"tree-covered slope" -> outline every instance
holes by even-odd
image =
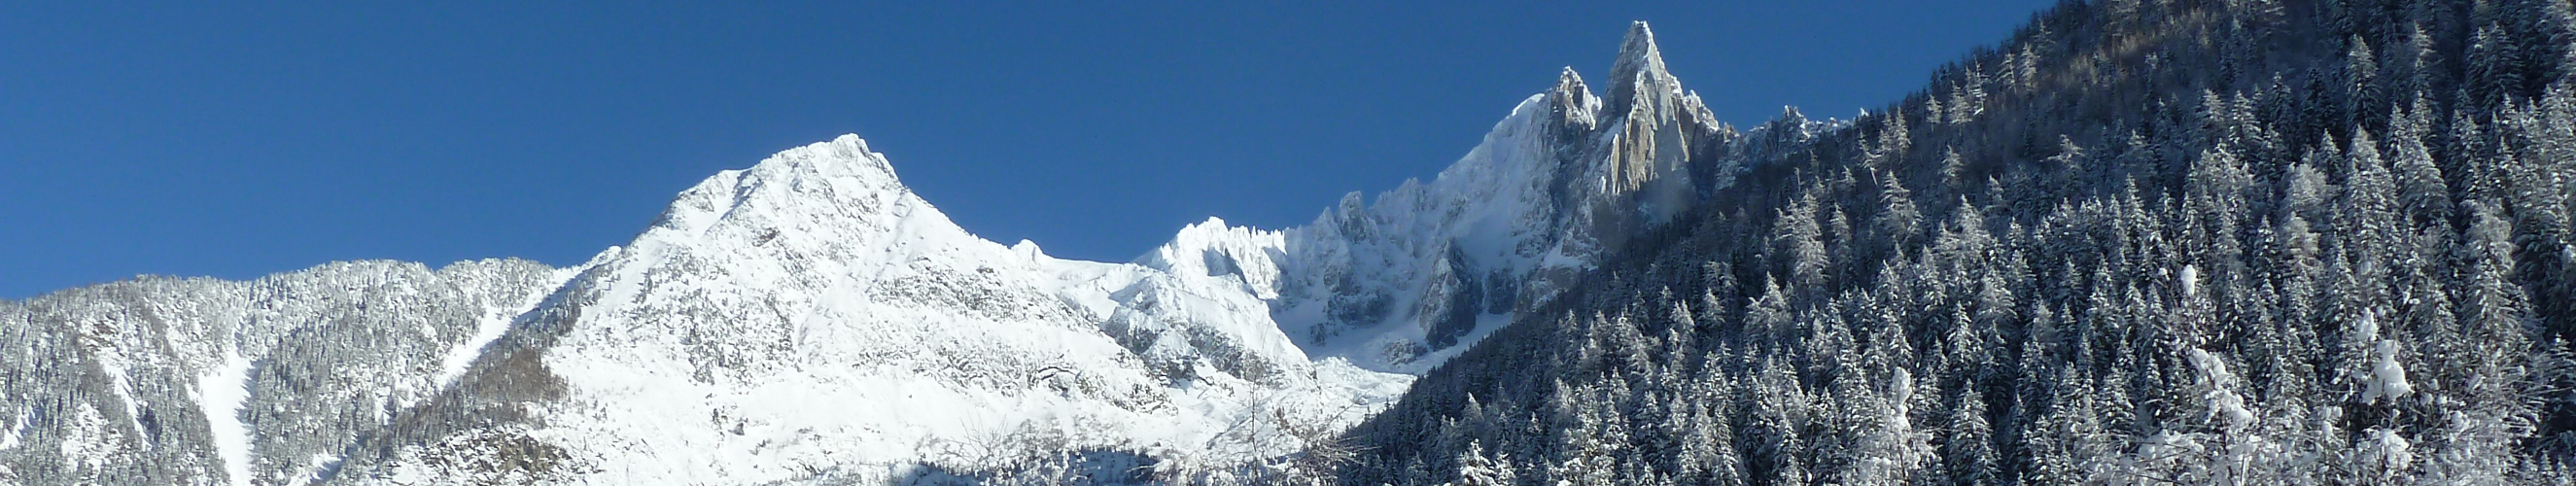
[[[2431,1],[2114,0],[2061,3],[1993,49],[1980,50],[1934,74],[1926,89],[1788,151],[1746,151],[1734,186],[1707,193],[1683,216],[1620,248],[1581,284],[1423,377],[1397,406],[1351,432],[1362,454],[1344,473],[1352,484],[2399,484],[2563,483],[2576,441],[2576,367],[2566,341],[2576,330],[2576,287],[2569,219],[2576,190],[2576,82],[2566,81],[2575,17],[2564,0]]]
[[[145,277],[57,292],[21,302],[0,301],[0,484],[152,484],[183,485],[299,484],[339,466],[337,458],[364,438],[395,428],[393,414],[428,402],[519,314],[547,295],[569,273],[525,260],[462,261],[435,269],[416,263],[381,261],[339,262],[247,281]]]

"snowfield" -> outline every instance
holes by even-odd
[[[197,383],[204,415],[210,420],[213,443],[227,476],[235,486],[251,485],[249,469],[249,431],[237,417],[248,394],[246,379],[252,364],[237,352],[228,349],[220,367],[215,372],[204,377]]]

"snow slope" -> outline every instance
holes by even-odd
[[[221,365],[198,382],[199,404],[209,421],[212,442],[229,483],[236,486],[245,486],[251,484],[248,429],[237,416],[248,396],[246,379],[253,363],[241,356],[237,350],[227,349]]]

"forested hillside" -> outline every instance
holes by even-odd
[[[1420,379],[1401,403],[1350,434],[1359,455],[1343,478],[1357,484],[2567,484],[2576,450],[2575,271],[2569,214],[2576,209],[2576,84],[2568,75],[2576,16],[2565,0],[2111,0],[2063,2],[2001,43],[1942,69],[1922,91],[1783,152],[1746,151],[1748,173],[1649,236],[1630,241],[1580,285]]]
[[[459,262],[439,267],[388,261],[338,262],[248,281],[146,277],[61,291],[21,302],[0,301],[0,485],[97,484],[209,485],[300,484],[339,465],[337,457],[367,438],[396,428],[392,415],[431,402],[520,311],[534,305],[568,275],[535,261],[498,259]]]

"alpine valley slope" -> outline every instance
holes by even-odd
[[[1836,125],[1790,116],[1742,136],[1722,125],[1664,69],[1650,31],[1641,22],[1630,29],[1603,98],[1567,69],[1555,88],[1522,101],[1477,147],[1429,183],[1410,181],[1367,204],[1355,192],[1307,226],[1275,231],[1230,226],[1211,217],[1129,264],[1053,259],[1029,241],[1007,246],[973,236],[901,184],[888,161],[854,135],[781,152],[747,169],[722,172],[687,190],[637,239],[567,270],[514,261],[457,264],[434,272],[412,263],[341,263],[246,283],[145,277],[0,305],[0,364],[10,378],[0,392],[0,482],[32,484],[481,484],[504,483],[740,484],[989,481],[1071,473],[1110,483],[1299,474],[1301,452],[1392,403],[1413,379],[1569,285],[1602,256],[1731,181],[1742,159],[1795,146]]]

